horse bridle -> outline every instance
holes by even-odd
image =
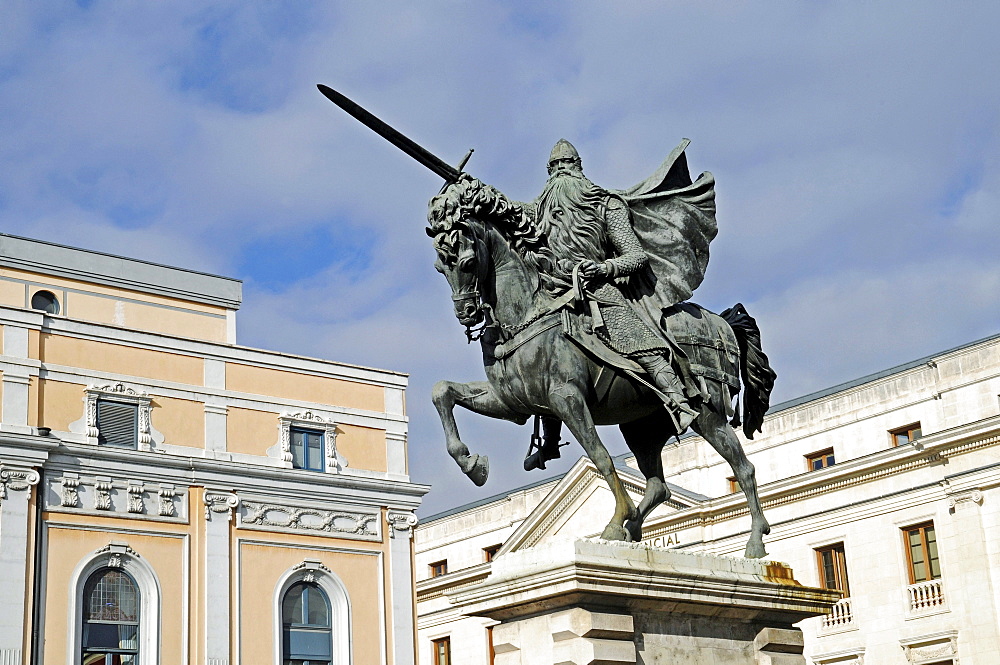
[[[469,325],[465,324],[465,333],[469,344],[482,338],[488,329],[500,327],[493,314],[493,308],[489,303],[483,302],[481,293],[478,287],[481,280],[480,272],[484,269],[484,262],[480,256],[478,238],[473,230],[469,226],[464,226],[465,230],[473,238],[474,252],[476,259],[476,270],[474,274],[475,286],[472,290],[452,294],[453,303],[456,309],[461,305],[470,301],[474,301],[478,310],[483,314],[483,319],[477,328],[475,324]]]

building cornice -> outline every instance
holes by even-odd
[[[104,343],[129,346],[167,353],[178,354],[287,371],[305,372],[330,378],[376,384],[387,387],[405,388],[408,374],[391,370],[377,369],[304,356],[243,346],[198,340],[161,333],[133,330],[110,325],[53,317],[45,317],[41,328],[43,332],[65,335]],[[0,322],[8,318],[11,313],[24,311],[0,305]]]
[[[919,468],[941,463],[949,457],[1000,444],[1000,415],[917,439],[913,444],[885,450],[831,466],[758,486],[762,508],[766,509],[802,501],[816,496],[875,481]],[[743,517],[749,514],[745,500],[741,494],[736,493],[708,501],[699,506],[648,521],[643,533],[647,537],[654,537],[667,532],[710,525]]]
[[[129,290],[140,293],[147,293],[238,310],[242,300],[242,282],[237,279],[88,250],[0,233],[0,267],[19,269],[42,275],[47,275]]]

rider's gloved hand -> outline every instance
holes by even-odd
[[[607,278],[610,274],[609,266],[606,262],[602,263],[598,263],[589,259],[585,259],[579,263],[579,271],[582,276],[589,279],[598,278]]]

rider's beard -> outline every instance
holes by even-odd
[[[569,173],[557,173],[549,179],[538,201],[537,211],[542,230],[547,239],[547,247],[555,260],[549,271],[551,276],[566,284],[571,283],[573,267],[581,260],[588,259],[599,262],[607,258],[607,239],[602,210],[607,193],[581,174]],[[560,208],[564,214],[557,216],[551,213]],[[555,285],[547,284],[547,289],[552,290]]]

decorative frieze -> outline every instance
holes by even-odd
[[[226,522],[232,519],[234,510],[240,503],[239,497],[232,493],[226,493],[207,490],[204,495],[205,511],[205,520],[212,520],[212,514],[225,515]]]
[[[900,640],[900,645],[903,649],[908,662],[916,665],[934,662],[952,660],[957,661],[958,654],[957,631],[946,631],[908,639]]]
[[[187,488],[179,489],[175,485],[151,483],[145,480],[104,476],[89,476],[65,470],[60,476],[52,475],[48,477],[46,491],[41,494],[45,509],[72,512],[95,512],[108,513],[123,516],[138,516],[178,520],[185,518],[184,500]]]
[[[311,508],[303,508],[251,501],[243,501],[242,525],[276,528],[282,530],[315,532],[375,539],[379,537],[378,523],[380,516],[376,513],[364,513],[342,510],[326,510]]]
[[[412,538],[414,528],[418,522],[417,516],[412,512],[406,512],[388,511],[386,515],[386,519],[390,527],[389,534],[390,538],[395,538],[397,532],[404,534],[405,537]]]

